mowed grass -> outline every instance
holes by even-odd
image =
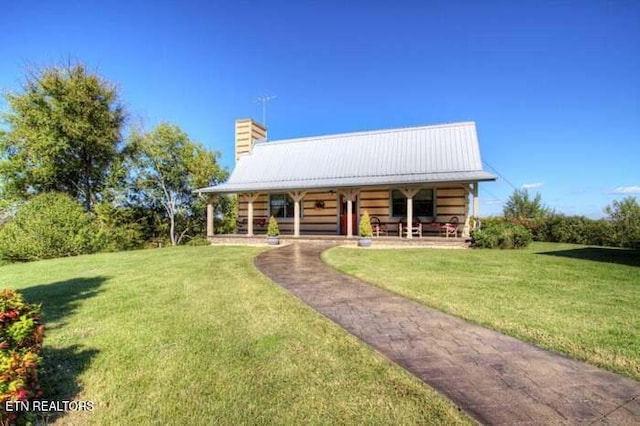
[[[538,345],[640,380],[640,251],[589,247],[544,243],[536,243],[526,250],[443,250],[436,249],[362,250],[334,248],[324,254],[325,261],[342,271],[430,306]]]
[[[442,397],[262,276],[253,266],[253,259],[261,249],[248,247],[184,247],[95,255],[0,266],[0,287],[19,288],[30,302],[42,302],[47,329],[45,341],[45,370],[41,378],[47,400],[69,399],[94,401],[96,406],[93,412],[68,412],[56,420],[64,424],[418,424],[467,424],[469,420]]]

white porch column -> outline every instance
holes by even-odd
[[[247,235],[249,236],[253,236],[253,200],[249,198],[247,201],[248,215],[248,220]]]
[[[350,190],[344,191],[344,196],[347,203],[347,238],[353,237],[354,230],[353,227],[353,201],[355,201],[359,191],[354,189]]]
[[[407,238],[410,239],[412,238],[413,210],[413,205],[412,201],[414,196],[416,195],[420,188],[405,188],[400,190],[404,193],[403,194],[407,197]]]
[[[289,195],[294,201],[294,237],[300,237],[300,214],[301,210],[300,207],[300,203],[306,193],[301,191],[296,191],[294,192],[290,192]]]
[[[206,221],[207,225],[206,229],[207,231],[207,237],[210,237],[214,235],[214,203],[215,199],[212,195],[207,201],[207,217]]]
[[[478,201],[479,195],[479,182],[475,182],[473,186],[473,216],[477,224],[478,213],[479,215],[479,208],[478,210],[479,205]]]
[[[347,238],[351,238],[353,236],[353,232],[352,213],[353,215],[352,208],[352,199],[348,198],[350,199],[347,199]]]
[[[253,230],[253,203],[259,195],[258,193],[248,193],[242,195],[247,202],[248,219],[247,228],[247,236],[249,237],[254,235]]]
[[[463,237],[470,237],[472,231],[477,227],[478,201],[478,182],[474,182],[469,185],[470,191],[473,197],[471,211],[469,211],[468,198],[466,203],[467,207],[467,213],[462,234]],[[471,226],[472,219],[473,219],[474,227]]]

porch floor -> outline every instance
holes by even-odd
[[[396,236],[382,236],[373,238],[372,248],[379,247],[427,247],[450,248],[468,248],[471,241],[467,238],[442,237],[432,236],[415,237],[411,239],[403,238]],[[336,244],[357,246],[358,239],[360,238],[356,236],[349,238],[343,235],[302,235],[299,237],[284,234],[279,236],[280,244],[286,244],[294,242],[305,243],[332,243]],[[260,235],[248,236],[244,234],[215,234],[217,235],[207,237],[212,244],[266,244],[266,235]]]

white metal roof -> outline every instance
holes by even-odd
[[[475,123],[470,122],[352,133],[256,143],[252,152],[240,157],[228,181],[220,185],[199,189],[198,192],[226,193],[304,189],[328,189],[340,187],[352,187],[449,182],[465,182],[495,180],[496,176],[483,171]]]

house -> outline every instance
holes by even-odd
[[[463,227],[462,236],[469,236],[471,218],[477,218],[479,182],[496,180],[495,176],[483,170],[475,122],[465,122],[331,135],[274,141],[267,141],[267,128],[250,119],[236,120],[235,131],[236,165],[227,182],[215,186],[197,189],[198,194],[209,194],[207,234],[213,236],[213,206],[216,194],[238,194],[238,233],[250,235],[266,232],[266,219],[272,215],[277,219],[282,232],[296,236],[313,234],[353,236],[357,232],[359,220],[365,210],[384,224],[390,235],[398,235],[400,223],[410,224],[418,219],[424,224],[447,223],[455,216]],[[422,232],[426,232],[431,228],[425,225]]]

